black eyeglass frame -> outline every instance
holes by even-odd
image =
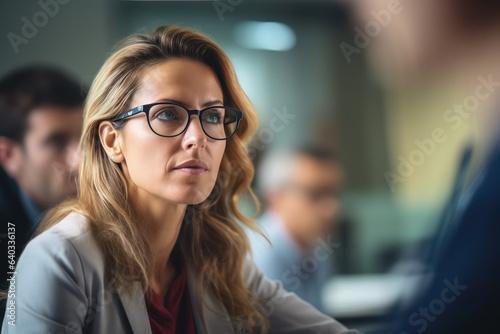
[[[205,108],[198,110],[195,109],[191,110],[187,108],[180,104],[171,102],[157,102],[155,103],[147,104],[138,106],[123,113],[112,119],[111,122],[115,122],[125,120],[128,118],[143,112],[146,114],[148,125],[153,132],[157,135],[161,137],[167,137],[169,138],[178,136],[185,132],[189,125],[191,121],[191,115],[197,115],[200,122],[201,127],[206,136],[212,139],[217,140],[226,140],[232,137],[238,130],[241,119],[243,119],[243,112],[237,109],[230,107],[218,105]],[[174,105],[180,107],[186,111],[188,115],[188,119],[185,128],[176,135],[162,135],[156,132],[151,125],[150,121],[149,114],[150,109],[156,105],[163,105],[161,104],[170,105]],[[223,138],[217,138],[210,136],[204,128],[202,120],[202,116],[204,112],[214,108],[222,108],[230,110],[236,113],[236,126],[233,132],[230,136]],[[229,123],[223,123],[226,124],[231,124]]]

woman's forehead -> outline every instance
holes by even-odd
[[[140,86],[134,96],[134,100],[140,104],[160,101],[164,99],[188,103],[201,104],[211,101],[222,100],[223,96],[221,85],[215,73],[206,65],[200,62],[188,59],[172,59],[152,66],[143,73]]]

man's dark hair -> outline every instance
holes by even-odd
[[[41,107],[50,106],[70,108],[83,105],[86,95],[82,90],[80,85],[66,74],[58,69],[47,66],[36,65],[18,69],[6,75],[0,82],[0,136],[4,136],[22,144],[26,132],[27,120],[31,112],[35,109]]]
[[[497,23],[500,18],[500,1],[496,0],[448,0],[451,5],[456,7],[459,17],[464,25],[469,28],[481,30]]]

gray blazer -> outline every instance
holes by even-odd
[[[15,291],[11,293],[7,301],[6,317],[3,322],[2,333],[17,333],[21,334],[40,333],[47,334],[86,333],[107,334],[111,333],[152,334],[143,293],[138,282],[128,294],[108,288],[104,278],[105,268],[103,256],[88,229],[86,219],[80,214],[72,213],[60,222],[31,241],[19,259],[16,270]],[[270,321],[272,333],[359,333],[347,329],[336,321],[320,313],[311,306],[298,298],[295,294],[286,292],[279,283],[269,280],[249,261],[245,270],[245,275],[248,285],[261,299],[266,300],[266,311]],[[248,332],[236,319],[231,319],[224,307],[208,291],[202,292],[208,305],[204,305],[196,295],[196,270],[186,256],[187,284],[192,304],[197,334],[227,334]]]

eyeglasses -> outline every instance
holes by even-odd
[[[116,122],[121,121],[138,114],[142,112],[146,113],[149,126],[152,131],[159,136],[166,137],[174,137],[180,135],[188,128],[192,115],[198,115],[201,126],[205,134],[209,137],[216,140],[224,140],[230,138],[236,131],[243,116],[241,111],[230,107],[222,106],[213,106],[198,110],[190,110],[181,105],[174,103],[155,103],[138,106],[121,114],[111,121]]]

